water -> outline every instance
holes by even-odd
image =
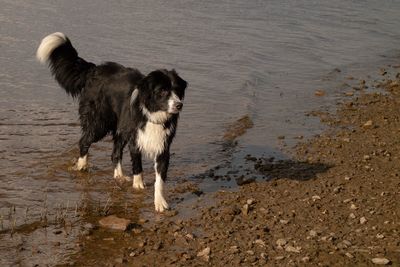
[[[91,151],[92,172],[79,175],[68,170],[78,153],[77,144],[80,133],[76,103],[61,90],[50,75],[48,69],[36,62],[34,55],[41,38],[50,33],[60,31],[68,35],[82,57],[92,62],[112,61],[138,68],[145,74],[157,68],[175,68],[183,78],[189,82],[184,109],[173,146],[172,164],[170,174],[172,183],[182,178],[188,178],[228,158],[220,146],[226,125],[245,115],[249,115],[254,122],[254,128],[241,138],[233,158],[249,153],[256,155],[281,155],[277,136],[286,135],[285,142],[294,143],[293,138],[300,135],[309,136],[318,132],[322,127],[317,121],[303,115],[308,111],[335,103],[342,88],[343,78],[349,73],[361,76],[399,59],[400,1],[178,1],[43,1],[1,0],[0,23],[0,158],[1,178],[0,193],[0,265],[34,262],[53,264],[68,261],[69,256],[77,250],[72,243],[78,239],[74,226],[65,237],[56,234],[57,223],[50,223],[48,228],[38,227],[45,214],[55,222],[60,210],[65,210],[72,218],[75,210],[81,207],[103,205],[109,198],[116,203],[121,199],[138,203],[128,207],[133,214],[151,213],[151,192],[134,194],[130,190],[116,191],[111,181],[112,169],[110,161],[111,147],[109,139],[96,145]],[[315,89],[324,89],[328,95],[319,98],[314,96]],[[145,181],[150,184],[153,178],[149,164]],[[129,174],[129,157],[125,156],[124,167]],[[75,222],[86,221],[84,216]]]

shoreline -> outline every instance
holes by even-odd
[[[246,161],[254,166],[254,173],[270,177],[268,181],[258,180],[243,185],[236,191],[220,190],[211,196],[199,197],[189,209],[198,216],[184,218],[177,209],[162,215],[155,215],[159,220],[153,224],[147,220],[139,221],[132,230],[120,234],[100,229],[85,238],[82,244],[82,251],[73,257],[74,264],[97,265],[101,254],[101,262],[111,266],[154,266],[162,263],[166,266],[219,266],[230,264],[237,266],[306,266],[310,265],[327,266],[371,266],[378,264],[400,265],[400,167],[400,141],[400,83],[400,73],[394,78],[386,78],[375,86],[383,91],[366,92],[358,90],[356,95],[340,104],[335,114],[324,115],[321,120],[329,126],[322,134],[298,144],[293,151],[293,159],[281,160],[247,157]]]

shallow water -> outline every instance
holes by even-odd
[[[400,1],[364,1],[360,2],[338,1],[156,1],[70,1],[16,1],[0,0],[0,43],[2,52],[0,58],[0,178],[2,182],[0,186],[0,265],[23,264],[39,262],[53,264],[67,261],[76,248],[73,244],[78,239],[75,226],[65,235],[55,234],[62,209],[70,222],[83,223],[93,214],[78,217],[76,211],[88,206],[98,210],[110,201],[118,206],[126,199],[134,205],[128,207],[133,217],[144,213],[152,216],[151,192],[132,194],[132,190],[117,190],[111,181],[112,169],[110,162],[111,146],[109,139],[94,146],[90,154],[91,172],[79,174],[68,170],[77,154],[77,143],[80,133],[76,103],[62,91],[51,77],[47,68],[35,61],[34,54],[41,38],[52,32],[61,31],[67,34],[82,57],[95,63],[110,60],[138,68],[146,73],[157,68],[175,68],[183,78],[189,82],[185,104],[174,145],[170,175],[172,183],[204,171],[224,161],[239,160],[244,154],[284,156],[279,148],[282,144],[276,136],[286,136],[284,143],[293,144],[296,136],[309,136],[318,132],[322,126],[314,119],[303,115],[310,110],[334,104],[345,89],[342,82],[348,73],[358,78],[398,59],[400,24]],[[225,126],[245,115],[249,115],[255,126],[240,138],[234,154],[224,152],[222,142]],[[151,166],[147,163],[146,180],[149,192],[153,179]],[[323,89],[327,94],[323,97],[315,97],[315,89]],[[205,181],[204,188],[215,188],[214,181]],[[47,228],[37,227],[45,218],[50,222]],[[124,158],[125,171],[129,174],[129,157]],[[56,248],[57,253],[48,252]]]

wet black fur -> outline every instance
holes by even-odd
[[[71,96],[79,99],[79,111],[82,133],[79,144],[81,158],[87,154],[91,144],[99,141],[108,134],[112,134],[114,144],[111,158],[114,165],[122,161],[123,148],[128,144],[132,163],[132,171],[134,175],[142,173],[142,155],[136,144],[137,131],[145,126],[147,119],[140,108],[142,104],[151,112],[165,109],[165,101],[173,91],[183,100],[187,82],[180,78],[175,71],[159,70],[154,71],[146,76],[136,69],[128,68],[116,63],[110,62],[98,65],[86,61],[78,56],[77,52],[68,38],[66,42],[55,49],[50,55],[49,62],[52,73],[59,84]],[[165,128],[169,128],[171,132],[166,141],[164,152],[156,157],[158,171],[161,175],[162,179],[166,179],[169,162],[169,149],[175,135],[179,114],[171,114],[170,118],[163,124]],[[136,87],[139,91],[138,97],[131,103],[131,94]]]

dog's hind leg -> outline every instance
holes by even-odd
[[[144,189],[145,185],[143,181],[143,177],[142,172],[143,172],[142,165],[142,158],[141,153],[138,148],[135,144],[132,138],[129,144],[129,148],[131,157],[132,167],[133,179],[133,183],[132,185],[134,189]]]
[[[168,204],[165,199],[163,194],[164,190],[164,184],[166,180],[169,163],[169,151],[166,151],[160,155],[157,156],[155,162],[155,167],[154,165],[156,175],[154,198],[155,210],[161,212],[165,211],[164,210],[169,208]]]
[[[131,181],[131,179],[129,176],[125,176],[123,173],[121,164],[123,155],[123,150],[126,144],[125,138],[124,138],[120,135],[116,134],[115,136],[114,134],[114,141],[113,150],[111,158],[114,166],[114,178],[119,181]]]
[[[77,162],[73,168],[75,170],[79,171],[83,170],[87,170],[88,166],[88,151],[90,147],[93,142],[93,138],[92,138],[87,134],[83,134],[79,142],[80,156]]]

